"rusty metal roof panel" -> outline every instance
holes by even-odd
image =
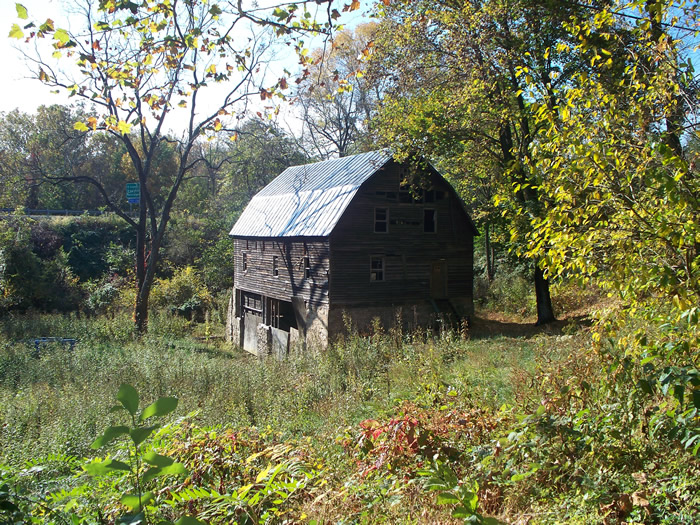
[[[386,150],[372,152],[300,166],[291,167],[287,169],[264,188],[252,199],[230,232],[231,236],[254,237],[292,237],[296,236],[323,237],[330,234],[360,186],[391,159],[390,153]]]

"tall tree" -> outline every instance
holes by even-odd
[[[698,130],[699,86],[692,64],[696,22],[700,9],[695,2],[678,7],[673,1],[642,0],[633,2],[613,2],[609,7],[585,13],[565,25],[576,40],[572,51],[592,66],[573,75],[555,94],[561,103],[555,108],[538,102],[532,106],[538,117],[539,132],[531,158],[543,175],[539,189],[546,202],[545,212],[534,220],[528,237],[531,255],[545,258],[549,271],[554,274],[573,274],[597,281],[620,293],[626,304],[635,307],[659,296],[673,308],[675,321],[685,313],[687,320],[693,319],[700,297],[700,174],[692,148]],[[542,100],[542,94],[533,86],[533,99]],[[690,151],[682,146],[687,141]]]
[[[122,140],[140,187],[139,218],[132,218],[107,194],[99,180],[90,175],[66,176],[65,180],[88,184],[98,189],[108,206],[132,226],[136,234],[136,278],[137,292],[134,315],[136,329],[139,334],[147,329],[148,303],[163,240],[172,209],[184,180],[200,159],[192,155],[199,140],[225,128],[232,115],[241,114],[252,95],[266,101],[287,84],[286,77],[271,82],[263,76],[270,47],[276,37],[296,46],[303,64],[301,34],[328,31],[337,12],[310,0],[284,6],[244,8],[242,2],[233,3],[204,0],[144,0],[138,3],[119,0],[79,0],[71,20],[71,29],[58,29],[50,19],[39,25],[13,26],[9,35],[39,44],[44,37],[52,37],[51,59],[45,54],[30,56],[35,65],[33,72],[40,81],[92,102],[95,113],[76,125],[76,129],[85,133],[104,131]],[[154,159],[168,142],[176,154],[172,176],[167,187],[153,188]],[[177,139],[166,136],[167,128],[179,108],[185,112],[184,129]],[[310,8],[329,16],[325,25],[318,23]],[[19,18],[27,19],[26,9],[17,4]],[[162,201],[158,203],[156,191],[161,191]]]
[[[311,53],[312,63],[304,80],[300,85],[295,100],[301,109],[303,125],[303,141],[310,155],[325,159],[335,155],[342,157],[359,151],[371,144],[366,138],[367,125],[374,114],[382,92],[381,76],[371,79],[363,75],[364,59],[369,53],[369,47],[374,39],[379,24],[372,22],[359,25],[354,29],[343,30],[336,35],[331,46],[317,49]]]
[[[513,244],[522,246],[531,220],[542,213],[542,201],[538,191],[538,173],[532,169],[528,156],[534,136],[532,108],[528,102],[528,84],[524,72],[553,96],[556,85],[566,81],[571,72],[562,69],[557,44],[571,37],[560,26],[578,7],[574,5],[524,0],[456,1],[396,1],[380,7],[378,14],[382,22],[373,57],[373,69],[390,73],[392,84],[380,110],[378,130],[386,144],[398,148],[404,156],[424,156],[436,160],[450,174],[480,177],[473,187],[487,189],[482,195],[493,200],[510,223]],[[532,261],[537,308],[537,322],[542,325],[555,319],[542,259],[535,257]]]

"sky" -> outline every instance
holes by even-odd
[[[52,93],[50,88],[45,86],[37,80],[29,78],[29,66],[18,48],[24,47],[21,41],[8,37],[12,23],[23,22],[18,19],[14,0],[0,0],[0,60],[0,71],[4,72],[2,95],[0,99],[0,112],[9,112],[16,108],[26,112],[34,112],[39,105],[66,104],[77,99],[68,99],[66,95]],[[71,22],[64,11],[65,6],[70,3],[65,0],[18,0],[29,12],[29,19],[43,19],[50,18],[56,23],[56,27],[64,27]],[[342,21],[348,28],[363,22],[370,1],[365,1],[362,9],[349,14],[344,14]],[[277,5],[280,1],[266,0],[258,0],[258,3],[264,5],[266,1]],[[342,0],[336,3],[339,8],[343,5]],[[295,65],[297,58],[291,56]],[[285,67],[290,68],[288,59]]]
[[[66,99],[57,95],[51,94],[49,89],[36,80],[28,79],[28,67],[17,48],[18,41],[8,37],[12,24],[18,20],[14,0],[0,0],[0,55],[0,69],[4,74],[2,92],[0,99],[0,111],[6,112],[18,108],[23,111],[32,112],[41,104],[65,103]],[[29,15],[41,13],[42,17],[56,20],[60,19],[60,0],[21,0],[22,4],[28,9]]]

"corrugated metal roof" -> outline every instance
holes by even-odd
[[[252,199],[230,232],[231,236],[254,237],[291,237],[295,236],[324,237],[330,234],[360,186],[392,158],[387,149],[310,164],[291,167],[287,169],[264,188]]]

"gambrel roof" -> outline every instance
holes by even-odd
[[[257,194],[247,206],[230,232],[230,236],[245,237],[328,237],[362,184],[390,161],[392,157],[388,150],[381,150],[304,165],[289,167]]]

